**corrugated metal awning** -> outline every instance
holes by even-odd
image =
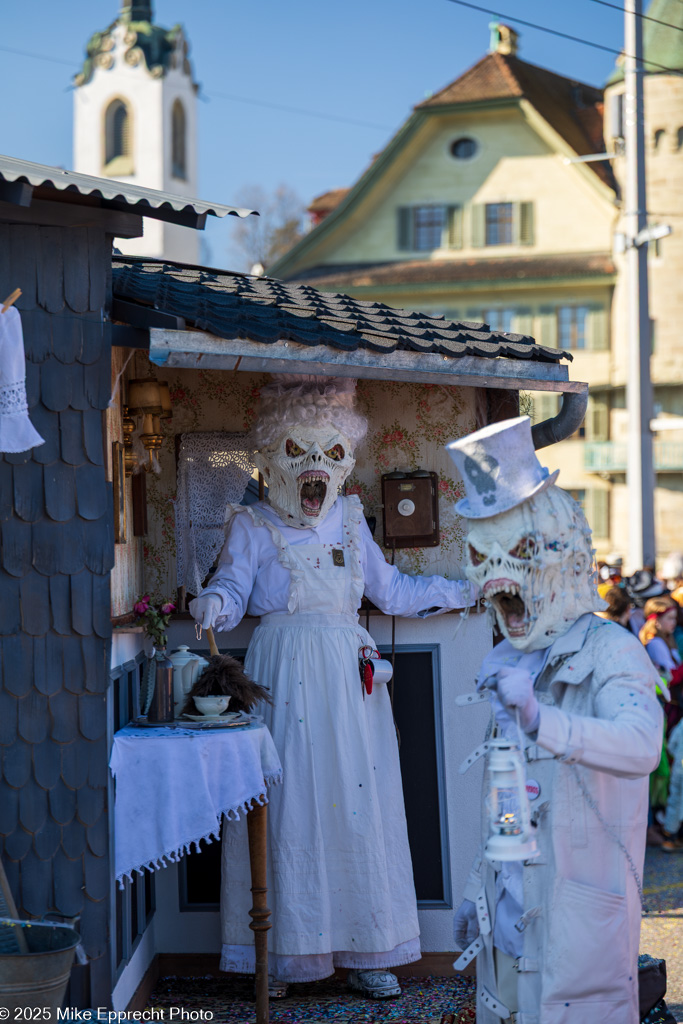
[[[207,215],[219,217],[231,216],[245,217],[251,214],[258,215],[256,211],[201,200],[156,190],[107,178],[102,178],[64,170],[53,166],[39,164],[0,154],[0,182],[24,184],[33,188],[67,191],[101,199],[103,205],[173,222],[187,223],[188,215],[204,220]],[[28,203],[10,199],[23,205]]]

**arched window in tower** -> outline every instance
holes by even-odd
[[[114,99],[107,108],[105,115],[104,136],[105,147],[104,173],[111,176],[134,174],[133,159],[132,132],[132,120],[130,111],[126,103],[120,99]]]
[[[677,131],[677,151],[679,152],[683,151],[683,127],[679,127]]]
[[[187,176],[186,155],[186,118],[184,108],[180,100],[176,99],[173,104],[172,111],[172,176],[178,179],[185,180]]]
[[[661,149],[663,142],[665,134],[665,129],[655,129],[653,140],[654,144],[654,150],[657,151]]]

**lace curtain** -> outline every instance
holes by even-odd
[[[175,508],[177,555],[177,586],[185,586],[189,592],[196,595],[200,593],[203,581],[223,546],[225,517],[227,505],[241,501],[254,468],[251,459],[251,452],[246,449],[244,434],[216,432],[182,434],[179,456]]]

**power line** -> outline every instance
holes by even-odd
[[[680,31],[683,31],[683,27],[659,20],[643,13],[636,15],[642,19],[667,27]],[[624,11],[623,6],[611,3],[606,0],[591,0],[591,2],[613,9],[619,12],[623,15]]]
[[[287,106],[266,101],[262,101],[250,98],[210,91],[205,94],[209,99],[213,97],[281,111],[306,116],[385,131],[393,131],[395,126],[390,126],[348,118],[340,115],[326,114],[322,112]]]
[[[0,51],[13,54],[54,63],[68,66],[73,70],[75,66],[74,62],[46,55],[39,54],[3,46],[0,46]]]
[[[449,2],[484,13],[509,20],[534,29],[618,56],[623,56],[623,51],[588,40],[522,19],[514,15],[506,14],[468,2],[468,0],[449,0]],[[658,64],[652,61],[643,59],[643,63],[651,67],[677,75],[682,75],[683,71]]]
[[[207,98],[215,97],[235,102],[242,103],[320,119],[383,131],[392,131],[394,127],[322,112],[295,107],[291,107],[266,101],[261,101],[253,98],[210,91],[204,94]],[[50,56],[3,46],[0,46],[0,51],[33,59],[41,60],[66,66],[74,70],[76,66],[74,62]]]

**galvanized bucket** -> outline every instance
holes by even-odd
[[[74,929],[65,925],[51,924],[39,922],[21,922],[21,929],[28,951],[20,952],[0,953],[0,1005],[10,1011],[8,1017],[10,1021],[15,1019],[15,1011],[23,1007],[48,1007],[52,1011],[48,1019],[56,1020],[58,1009],[62,1007],[76,948],[81,938]],[[0,919],[0,928],[11,927],[7,919]]]

